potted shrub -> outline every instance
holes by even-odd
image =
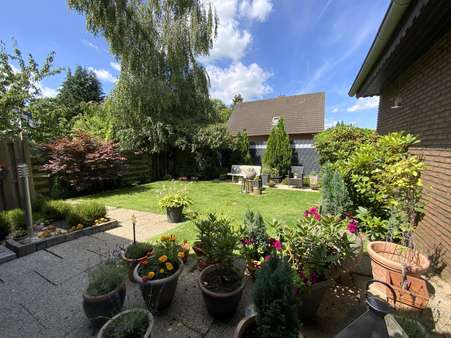
[[[151,312],[155,313],[168,307],[172,302],[176,289],[179,277],[183,270],[184,265],[180,257],[183,257],[183,252],[179,252],[179,245],[177,244],[175,234],[168,236],[162,236],[161,240],[154,245],[153,255],[145,258],[139,262],[134,271],[133,277],[140,285],[141,292],[146,305]]]
[[[262,186],[268,186],[270,179],[270,169],[268,167],[264,166],[263,165],[261,177],[262,181]]]
[[[170,223],[180,223],[183,219],[183,211],[184,207],[187,207],[192,204],[192,202],[188,195],[187,191],[185,190],[178,189],[175,181],[171,188],[165,192],[159,202],[159,207],[166,210],[167,218]]]
[[[201,266],[202,262],[209,263],[214,263],[211,256],[207,256],[206,248],[212,248],[212,243],[213,237],[216,230],[216,223],[220,221],[217,218],[215,214],[210,214],[204,218],[199,218],[194,221],[197,231],[196,240],[193,244],[193,249],[198,257],[199,266]]]
[[[243,273],[234,266],[234,250],[238,249],[239,237],[232,229],[230,223],[227,219],[209,215],[215,222],[216,230],[212,235],[210,246],[204,248],[207,255],[213,259],[216,263],[207,267],[201,272],[198,282],[208,311],[213,317],[221,319],[229,317],[234,314],[240,301],[245,284]]]
[[[256,314],[247,317],[240,321],[234,333],[234,338],[251,337],[258,337],[262,338],[276,337],[293,338],[298,337],[299,326],[296,311],[296,300],[293,291],[292,275],[291,268],[287,261],[276,254],[272,254],[268,262],[265,263],[262,269],[257,272],[257,276],[252,295],[253,302],[255,306]]]
[[[256,270],[261,267],[264,257],[268,255],[270,251],[270,239],[266,230],[266,225],[260,213],[247,210],[244,217],[243,225],[240,230],[241,244],[240,250],[241,254],[246,260],[247,271],[252,278],[254,278]]]
[[[128,267],[128,274],[130,281],[134,282],[133,273],[134,268],[135,268],[139,261],[141,261],[148,257],[152,254],[153,248],[150,243],[142,242],[144,243],[137,242],[133,242],[123,250],[121,252],[121,256],[124,261]]]
[[[88,273],[89,283],[87,288],[83,295],[83,306],[86,316],[96,328],[103,324],[109,319],[121,311],[125,299],[126,291],[125,281],[127,272],[126,266],[121,261],[115,260],[109,260],[98,265]]]
[[[317,172],[316,171],[312,171],[308,176],[309,180],[309,185],[311,189],[315,190],[319,189],[319,176]]]
[[[98,333],[96,338],[127,338],[131,337],[136,338],[147,338],[151,337],[151,333],[154,323],[154,319],[152,315],[148,310],[136,308],[137,309],[130,309],[122,312],[116,315],[105,323]]]
[[[288,256],[293,271],[294,291],[298,300],[298,316],[303,322],[313,319],[320,304],[327,291],[333,284],[333,277],[340,273],[343,266],[353,257],[357,255],[356,239],[357,225],[354,220],[343,219],[333,216],[321,216],[315,207],[308,209],[295,226],[285,227],[279,227],[279,232],[282,240],[284,253]],[[345,228],[348,223],[348,229]]]
[[[280,184],[283,178],[278,168],[272,168],[271,171],[270,178],[271,176],[271,181],[272,181],[276,184]]]

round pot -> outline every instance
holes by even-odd
[[[91,296],[83,292],[83,308],[86,315],[89,320],[90,320],[94,327],[99,327],[112,317],[121,311],[123,306],[126,294],[126,290],[125,281],[114,290],[104,295],[96,296]]]
[[[173,299],[177,287],[178,279],[183,270],[184,266],[183,261],[179,259],[179,267],[177,271],[169,277],[161,279],[153,280],[149,280],[145,282],[141,278],[138,273],[139,263],[135,268],[133,274],[134,280],[140,284],[141,293],[145,303],[148,309],[153,313],[164,309],[168,307],[171,303]]]
[[[197,267],[199,271],[203,271],[204,269],[208,267],[216,264],[216,262],[214,261],[209,261],[205,259],[201,258],[198,258],[197,263]]]
[[[214,270],[218,269],[218,265],[213,265],[204,269],[201,273],[199,277],[198,283],[200,288],[202,292],[203,298],[207,307],[208,312],[214,317],[218,319],[222,319],[231,317],[235,313],[236,309],[239,304],[245,285],[245,280],[243,277],[242,284],[237,289],[231,292],[225,293],[212,292],[206,288],[203,284],[206,275]]]
[[[150,338],[152,329],[153,329],[154,321],[153,315],[147,310],[143,309],[137,309],[139,308],[135,309],[130,309],[122,312],[116,315],[105,323],[102,327],[98,333],[96,337],[99,338],[104,338],[106,333],[111,325],[113,325],[115,321],[119,319],[123,316],[129,314],[127,313],[136,312],[144,312],[148,317],[148,322],[147,329],[144,335],[136,338]]]
[[[183,206],[178,207],[172,208],[167,208],[166,210],[168,222],[173,223],[178,223],[182,222],[183,218]]]
[[[234,332],[233,338],[240,338],[244,337],[248,329],[252,328],[252,327],[256,326],[256,315],[251,315],[253,316],[246,317],[241,320],[238,324]]]
[[[126,250],[121,251],[121,257],[123,261],[127,264],[128,268],[128,275],[129,279],[131,282],[135,282],[135,280],[133,276],[133,273],[134,269],[139,262],[140,261],[146,257],[146,256],[136,259],[127,258],[125,255],[127,248],[124,249]]]
[[[203,250],[201,242],[197,241],[195,242],[194,242],[192,246],[193,250],[198,257],[206,256],[205,255],[205,251]]]
[[[297,298],[298,302],[297,306],[298,314],[298,318],[303,322],[307,322],[312,321],[315,317],[318,309],[327,291],[335,283],[332,279],[324,281],[320,282],[311,286],[308,293],[298,295]]]
[[[394,243],[382,241],[368,242],[367,251],[371,260],[371,264],[373,279],[385,281],[389,271],[402,274],[404,261],[409,275],[419,275],[427,271],[430,265],[430,261],[427,257],[412,249]],[[386,293],[388,291],[386,287],[382,285],[377,285],[376,288],[381,291]]]

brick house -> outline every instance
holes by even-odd
[[[313,146],[313,137],[324,129],[325,92],[316,93],[291,96],[281,96],[273,99],[261,100],[250,102],[239,103],[233,111],[228,123],[229,130],[233,135],[246,130],[249,137],[251,153],[256,164],[261,164],[262,157],[272,128],[278,122],[280,118],[284,119],[286,130],[290,138],[292,144],[293,152],[292,165],[304,165],[304,174],[308,174],[313,171],[319,171],[319,166],[318,155]]]
[[[404,131],[418,136],[421,142],[410,149],[412,153],[422,157],[425,161],[426,167],[422,176],[424,186],[423,197],[425,204],[425,215],[415,232],[415,243],[418,248],[432,257],[433,261],[438,261],[437,267],[444,279],[451,280],[451,1],[439,0],[431,1],[420,0],[416,1],[392,1],[385,16],[370,50],[350,90],[349,95],[359,97],[380,96],[377,130],[383,134],[395,131]]]

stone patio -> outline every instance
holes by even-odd
[[[175,226],[166,222],[165,216],[129,210],[109,208],[109,216],[118,219],[122,226],[103,233],[95,234],[64,243],[0,265],[0,315],[1,327],[0,336],[7,338],[26,336],[35,338],[70,337],[92,337],[94,333],[83,311],[82,304],[82,293],[88,284],[87,271],[107,256],[113,250],[124,246],[132,239],[131,222],[131,215],[135,214],[138,223],[137,240],[146,240]],[[214,320],[207,312],[197,282],[199,273],[195,267],[195,258],[191,256],[189,262],[182,273],[174,300],[170,308],[156,317],[152,337],[208,337],[231,337],[237,323],[243,316],[245,310],[251,301],[251,281],[248,281],[238,310],[233,318],[226,322]],[[320,309],[318,321],[312,325],[303,325],[301,331],[305,338],[331,337],[365,310],[361,292],[369,276],[354,274],[353,280],[345,285],[340,285],[329,291]],[[436,305],[440,298],[442,330],[448,333],[449,301],[449,285],[439,287],[435,279],[436,296],[431,302]],[[127,287],[127,297],[123,308],[144,307],[138,285],[128,282]],[[436,317],[431,313],[431,321]]]

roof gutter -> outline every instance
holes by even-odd
[[[410,0],[392,0],[381,25],[363,64],[360,69],[358,74],[348,94],[350,97],[355,96],[365,82],[371,71],[381,55],[385,47],[389,41],[398,24],[412,1]]]

